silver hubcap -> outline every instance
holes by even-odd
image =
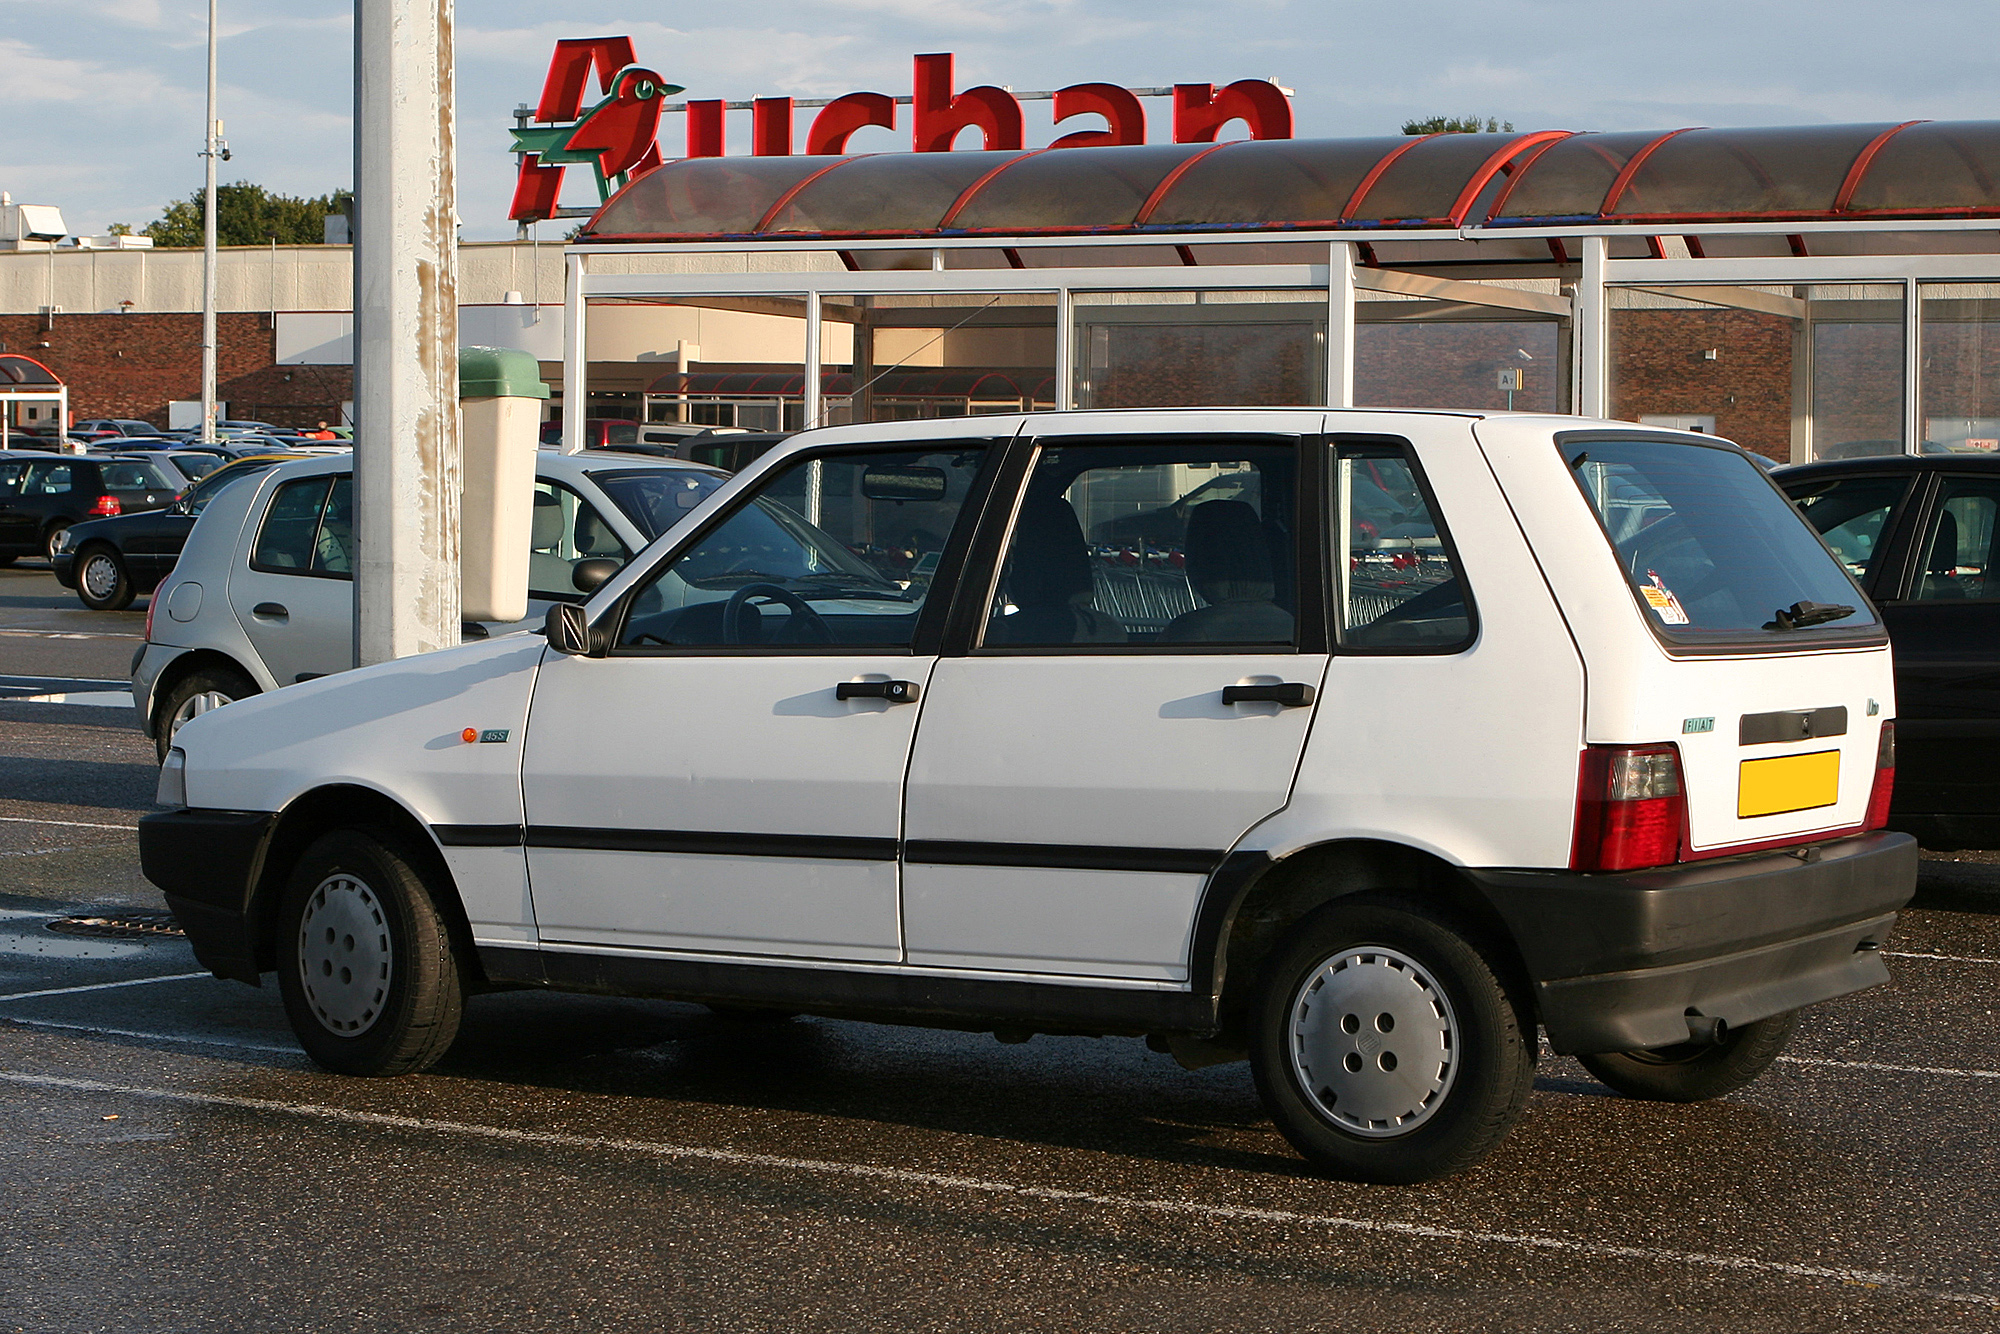
[[[1452,1008],[1438,984],[1415,960],[1385,947],[1363,945],[1344,950],[1315,969],[1295,994],[1291,1008],[1290,1050],[1299,1087],[1322,1114],[1345,1131],[1364,1137],[1385,1138],[1409,1133],[1442,1107],[1457,1072],[1458,1033]]]
[[[326,878],[312,893],[302,917],[298,945],[298,962],[305,998],[321,1024],[330,1032],[349,1037],[363,1033],[377,1021],[386,1002],[392,976],[393,952],[383,904],[367,885],[349,873],[339,872]]]
[[[189,697],[176,710],[169,723],[169,742],[184,724],[193,718],[211,710],[233,702],[232,697],[217,691],[205,691]]]
[[[108,556],[101,553],[92,556],[85,563],[82,575],[82,584],[91,597],[101,600],[109,598],[117,589],[119,582],[119,573],[116,563]]]

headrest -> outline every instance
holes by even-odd
[[[1007,590],[1012,601],[1021,608],[1086,605],[1094,599],[1094,587],[1087,548],[1078,518],[1069,503],[1058,493],[1031,493],[1022,506],[1016,525],[1013,549],[1007,568]]]
[[[1185,547],[1186,571],[1195,591],[1208,603],[1272,600],[1275,592],[1274,570],[1268,538],[1253,506],[1239,500],[1212,500],[1194,506],[1189,513]]]
[[[550,552],[560,543],[563,530],[563,518],[559,498],[552,493],[537,491],[534,496],[532,519],[531,548]]]

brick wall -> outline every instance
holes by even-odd
[[[1790,461],[1793,366],[1793,321],[1744,310],[1613,310],[1611,321],[1611,416],[1629,420],[1652,414],[1714,415],[1718,434],[1777,461]],[[1710,348],[1718,352],[1715,360],[1704,358]]]
[[[0,316],[0,346],[43,362],[68,385],[74,419],[117,418],[144,420],[164,429],[170,401],[199,399],[201,386],[200,314],[59,314],[48,329],[37,315]],[[312,426],[321,420],[336,421],[340,403],[352,398],[352,369],[342,366],[276,366],[275,335],[266,314],[226,312],[218,317],[218,392],[233,418],[266,421],[278,426]]]

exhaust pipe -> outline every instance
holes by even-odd
[[[1702,1046],[1715,1046],[1725,1042],[1729,1026],[1723,1018],[1700,1015],[1699,1011],[1689,1010],[1686,1016],[1690,1043]]]

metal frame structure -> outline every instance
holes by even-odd
[[[784,296],[803,300],[807,366],[819,366],[821,301],[863,295],[1053,295],[1058,403],[1076,406],[1076,296],[1084,292],[1322,292],[1326,302],[1324,397],[1328,406],[1354,405],[1357,306],[1375,292],[1567,322],[1570,411],[1600,417],[1611,409],[1611,293],[1622,287],[1671,290],[1892,284],[1903,292],[1902,444],[1915,450],[1922,434],[1922,282],[2000,284],[2000,196],[1992,188],[1992,164],[1961,151],[1990,206],[1943,203],[1893,213],[1855,203],[1901,138],[1925,121],[1900,125],[1743,132],[1768,145],[1791,133],[1861,147],[1839,171],[1821,170],[1829,206],[1712,214],[1641,212],[1643,186],[1656,199],[1672,193],[1657,174],[1669,156],[1728,151],[1728,132],[1675,130],[1648,137],[1619,164],[1595,211],[1556,218],[1502,216],[1551,152],[1601,137],[1552,132],[1516,135],[1413,137],[1384,151],[1358,182],[1339,218],[1317,223],[1157,226],[1149,221],[1174,188],[1204,161],[1276,152],[1280,145],[1247,143],[1194,147],[1159,179],[1129,223],[1085,228],[960,229],[953,225],[973,201],[1021,164],[1059,150],[1009,154],[966,186],[931,230],[893,234],[816,234],[765,231],[810,186],[835,179],[871,158],[800,159],[799,178],[756,211],[755,232],[621,240],[603,233],[621,203],[615,196],[567,253],[569,282],[565,329],[565,439],[579,446],[586,401],[585,323],[590,302]],[[1440,217],[1366,221],[1367,201],[1401,165],[1446,148],[1475,167],[1466,176],[1431,183],[1431,196],[1451,201]],[[2000,125],[1937,126],[1931,142],[1957,134],[1981,145],[2000,145]],[[1754,292],[1715,303],[1719,308],[1774,309],[1788,299]],[[804,376],[806,421],[822,420],[818,375]],[[672,162],[655,173],[728,170],[726,162]],[[1768,183],[1774,201],[1796,203],[1777,180]],[[716,257],[713,272],[686,271],[701,256]],[[1306,262],[1268,263],[1273,246]],[[1300,152],[1346,150],[1330,143],[1297,145]],[[649,255],[677,260],[647,272]],[[1759,246],[1776,254],[1727,254]],[[1069,150],[1073,160],[1108,150]],[[1912,179],[1908,155],[1895,170]]]

